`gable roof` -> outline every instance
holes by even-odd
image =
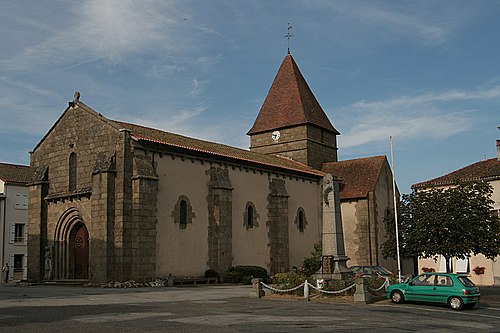
[[[492,158],[486,160],[480,161],[467,166],[447,174],[430,180],[418,183],[412,185],[412,188],[421,188],[444,185],[449,185],[464,181],[472,181],[483,180],[487,181],[491,180],[500,179],[500,163],[497,158]]]
[[[19,165],[4,163],[0,163],[0,180],[1,180],[7,183],[14,183],[27,184],[30,179],[30,166]]]
[[[249,135],[276,129],[305,124],[311,124],[333,132],[338,135],[340,133],[334,128],[313,94],[291,55],[287,53],[279,69],[257,117],[252,127],[247,133]]]
[[[268,167],[273,167],[308,174],[309,176],[322,177],[325,173],[311,168],[306,165],[290,159],[273,155],[267,155],[212,142],[197,139],[138,125],[119,121],[111,121],[119,128],[130,130],[132,138],[137,140],[141,140],[158,143],[165,145],[213,155],[220,157],[234,159],[262,165]]]
[[[340,199],[348,199],[363,198],[367,197],[369,192],[375,190],[382,168],[386,160],[386,156],[375,156],[373,157],[354,159],[335,162],[324,163],[323,166],[322,171],[329,173],[336,177],[340,180]]]

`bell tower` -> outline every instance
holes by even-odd
[[[323,162],[337,162],[337,137],[340,133],[334,128],[313,94],[290,53],[284,58],[252,128],[247,133],[250,137],[250,150],[261,153],[278,155],[287,157],[316,169],[321,170]]]

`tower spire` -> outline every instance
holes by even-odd
[[[287,33],[284,37],[288,39],[288,49],[287,53],[290,54],[290,40],[293,35],[291,32],[292,31],[292,27],[290,23],[288,23],[288,29]]]

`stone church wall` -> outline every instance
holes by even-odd
[[[158,178],[157,245],[157,276],[180,275],[202,275],[210,266],[221,272],[235,265],[258,265],[272,271],[278,269],[272,266],[271,256],[275,255],[277,259],[285,264],[280,270],[289,270],[293,266],[301,266],[304,258],[310,255],[313,249],[313,244],[320,241],[320,211],[318,207],[321,190],[319,182],[279,176],[275,174],[246,167],[223,165],[184,157],[165,154],[162,158],[156,158]],[[192,209],[192,221],[183,229],[177,224],[173,215],[180,197],[186,199]],[[269,201],[270,184],[274,179],[278,179],[288,191],[286,206],[282,206],[280,198],[275,206]],[[276,213],[282,220],[284,231],[274,230],[275,224],[271,227],[269,223],[271,206],[277,209]],[[295,220],[299,206],[305,213],[307,222],[304,232],[299,231]],[[252,206],[254,219],[250,227],[246,218],[248,205]],[[286,250],[286,254],[273,254],[272,248]],[[229,265],[221,258],[229,252],[231,256]],[[231,224],[230,228],[223,227],[226,222]],[[285,243],[280,237],[287,237]],[[231,248],[223,247],[230,244]]]

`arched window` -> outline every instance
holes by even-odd
[[[304,213],[301,209],[298,213],[298,228],[300,232],[303,232],[304,230]]]
[[[251,206],[249,206],[247,210],[247,224],[249,228],[252,228],[253,226],[253,207]]]
[[[72,152],[69,157],[69,191],[76,191],[77,185],[77,158],[76,153]]]
[[[245,226],[247,230],[256,227],[258,227],[258,215],[255,208],[254,204],[251,202],[247,202],[245,209],[244,218],[244,226]]]
[[[187,203],[185,200],[181,200],[179,204],[179,223],[180,225],[185,227],[187,225],[188,207]]]
[[[304,232],[307,224],[308,224],[307,221],[304,209],[301,207],[299,207],[297,211],[297,215],[296,215],[294,223],[295,223],[299,232]]]
[[[192,205],[191,207],[190,201],[187,196],[181,195],[178,199],[171,214],[172,218],[172,222],[178,224],[180,229],[186,229],[188,225],[192,223],[194,218],[195,218],[195,214],[192,210]]]

